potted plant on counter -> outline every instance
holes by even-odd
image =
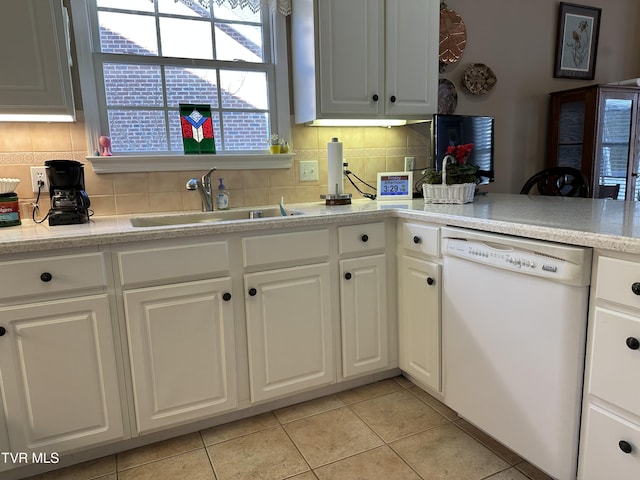
[[[442,161],[442,167],[439,172],[434,168],[428,168],[423,172],[424,176],[423,192],[425,203],[438,203],[461,204],[473,201],[477,179],[478,166],[467,164],[466,160],[471,152],[474,144],[466,144],[447,147],[446,154]]]
[[[276,133],[277,134],[272,134],[269,141],[268,141],[270,153],[273,154],[277,154],[281,153],[280,139],[278,134]]]
[[[275,154],[280,154],[280,153],[284,154],[289,153],[289,146],[288,142],[277,134],[272,134],[268,142],[270,153]]]

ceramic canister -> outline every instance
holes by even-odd
[[[21,224],[18,197],[16,193],[7,193],[5,194],[0,194],[0,227],[15,226]]]

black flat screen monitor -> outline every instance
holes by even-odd
[[[442,161],[446,154],[447,147],[456,145],[473,144],[472,152],[467,159],[466,163],[478,166],[478,184],[487,184],[494,181],[494,117],[486,116],[471,116],[435,114],[433,118],[432,128],[433,132],[433,151],[436,169],[441,170]]]

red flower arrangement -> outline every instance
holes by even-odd
[[[463,145],[448,146],[446,150],[446,155],[453,155],[459,163],[464,164],[467,158],[471,152],[474,144],[465,144]]]
[[[477,176],[478,166],[467,164],[466,161],[473,148],[473,144],[465,144],[463,145],[456,145],[448,146],[445,152],[445,156],[442,161],[444,166],[446,162],[446,183],[449,185],[456,184],[473,183],[477,183]],[[442,184],[442,168],[438,170],[434,167],[423,170],[425,183],[430,184]],[[451,161],[455,158],[455,162]]]

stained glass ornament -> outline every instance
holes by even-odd
[[[216,152],[210,105],[186,104],[180,104],[179,107],[184,150],[184,154],[215,154]]]

